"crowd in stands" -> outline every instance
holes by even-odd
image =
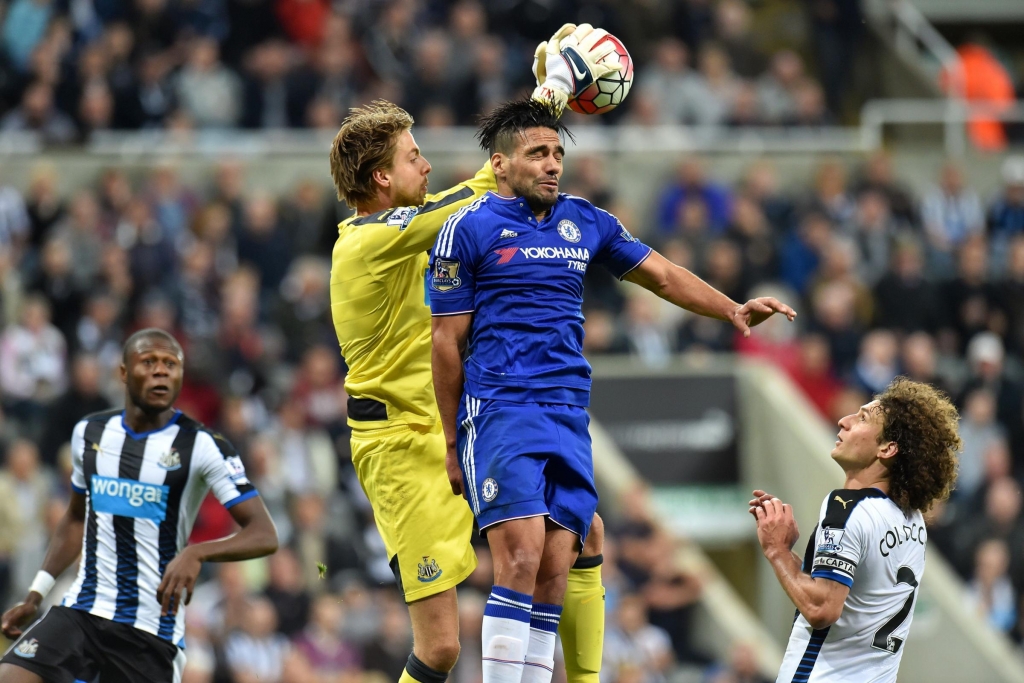
[[[534,47],[569,18],[604,27],[624,40],[638,66],[637,86],[642,91],[615,115],[595,119],[605,124],[628,112],[639,122],[714,125],[821,125],[834,121],[860,32],[859,0],[820,0],[807,15],[768,17],[763,21],[782,27],[776,32],[753,31],[751,6],[744,0],[641,1],[609,3],[582,0],[485,2],[465,0],[12,0],[0,14],[0,131],[35,131],[53,145],[89,140],[92,133],[111,130],[336,129],[348,108],[381,96],[407,108],[422,126],[473,124],[478,114],[534,86],[530,69]],[[820,41],[808,45],[758,37],[785,33],[784,27],[802,20]],[[820,65],[817,81],[806,71],[805,58]],[[818,11],[827,4],[837,11]]]

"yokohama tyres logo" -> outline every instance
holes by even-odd
[[[519,247],[510,247],[508,248],[498,249],[493,252],[500,257],[496,264],[505,264],[509,262],[518,251]]]

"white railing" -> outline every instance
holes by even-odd
[[[896,51],[910,63],[920,70],[935,84],[942,83],[948,96],[957,99],[963,98],[965,89],[965,79],[961,59],[953,46],[939,33],[928,19],[908,0],[892,0],[889,6],[890,17],[893,22],[893,40]]]

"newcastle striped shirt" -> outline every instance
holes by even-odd
[[[133,626],[184,647],[184,608],[179,608],[176,615],[161,617],[156,592],[168,564],[186,544],[201,503],[210,489],[226,508],[257,495],[232,444],[216,433],[178,411],[162,429],[137,434],[124,423],[124,412],[114,410],[87,416],[75,426],[71,440],[73,463],[72,488],[86,497],[86,516],[82,555],[77,578],[63,600],[62,605]]]

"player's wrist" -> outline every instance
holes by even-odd
[[[30,599],[34,596],[38,596],[38,600],[34,601],[38,604],[46,597],[55,585],[56,579],[48,572],[40,569],[37,573],[28,590],[28,595]]]

